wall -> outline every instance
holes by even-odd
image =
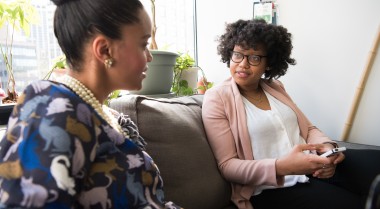
[[[346,0],[337,0],[333,1],[323,0],[318,1],[306,0],[278,0],[279,8],[279,23],[287,28],[293,35],[293,56],[297,61],[298,65],[290,67],[287,75],[279,79],[284,82],[288,92],[312,122],[333,139],[340,140],[354,97],[355,92],[357,88],[380,24],[380,0],[364,0],[360,1]],[[252,9],[253,1],[243,0],[236,1],[220,0],[216,5],[214,1],[197,1],[198,17],[198,41],[199,65],[204,69],[209,80],[219,83],[230,75],[225,64],[221,63],[216,51],[217,42],[215,40],[217,36],[223,33],[225,24],[240,19],[252,18]],[[377,91],[380,84],[380,56],[377,55],[363,95],[351,133],[348,141],[367,144],[380,145],[380,129],[378,128],[380,120],[380,95]]]

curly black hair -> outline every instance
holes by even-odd
[[[270,70],[265,71],[264,77],[269,80],[274,78],[274,80],[286,74],[289,64],[294,65],[296,64],[296,60],[290,57],[292,48],[293,48],[291,41],[292,35],[288,33],[287,29],[281,26],[266,23],[264,20],[258,19],[252,20],[239,20],[233,23],[227,24],[226,27],[225,33],[218,38],[219,44],[217,48],[218,54],[221,55],[221,62],[226,63],[229,68],[230,66],[231,53],[236,45],[237,45],[245,49],[256,49],[258,44],[262,44],[265,48],[267,52],[268,66]]]

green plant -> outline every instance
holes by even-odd
[[[120,94],[120,90],[116,90],[112,92],[108,95],[108,96],[106,100],[104,101],[104,105],[109,106],[112,99],[118,98]]]
[[[52,67],[44,77],[43,79],[46,80],[50,79],[51,76],[54,71],[62,69],[67,69],[68,67],[66,61],[66,57],[63,55],[62,55],[55,58],[54,63],[54,65]]]
[[[172,87],[172,92],[176,94],[178,96],[186,95],[190,95],[194,94],[194,89],[193,89],[188,85],[188,81],[182,79],[181,74],[182,76],[183,71],[184,71],[195,65],[195,60],[187,53],[179,53],[179,55],[176,59],[176,62],[174,67],[174,71]]]
[[[66,58],[64,55],[60,55],[62,56],[57,57],[53,66],[45,76],[43,79],[47,80],[50,79],[50,78],[54,71],[58,70],[67,69],[68,69],[68,66],[66,62]],[[107,106],[109,106],[111,100],[118,97],[120,93],[120,90],[116,90],[112,92],[108,95],[108,96],[106,100],[105,100],[103,104]]]
[[[205,75],[203,70],[200,68],[202,73],[202,76],[199,80],[197,84],[197,88],[198,94],[203,94],[205,93],[207,89],[209,89],[213,86],[213,82],[211,82],[207,81],[207,79]]]
[[[20,30],[24,31],[26,35],[29,35],[30,31],[29,25],[36,22],[37,13],[35,7],[32,5],[30,0],[2,0],[0,3],[0,28],[6,27],[6,38],[5,43],[0,43],[1,54],[3,58],[8,75],[7,90],[7,97],[2,100],[8,102],[15,102],[17,99],[17,93],[15,89],[16,84],[14,76],[12,48],[13,46],[13,39],[15,30]]]
[[[212,87],[213,83],[211,82],[207,82],[207,80],[204,72],[202,68],[198,66],[195,65],[195,60],[187,53],[179,53],[179,55],[176,59],[176,62],[174,67],[174,71],[172,87],[171,91],[177,95],[175,96],[181,96],[192,95],[198,92],[203,92]],[[182,73],[183,75],[184,71],[188,70],[193,67],[196,67],[202,74],[201,78],[198,82],[196,88],[192,88],[189,84],[188,81],[182,78]]]

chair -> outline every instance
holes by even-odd
[[[366,204],[366,209],[380,209],[380,174],[379,174],[372,183],[370,189]]]

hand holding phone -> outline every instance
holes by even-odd
[[[346,147],[338,147],[340,148],[335,148],[328,151],[320,155],[320,156],[325,157],[327,157],[337,154],[346,150]]]

